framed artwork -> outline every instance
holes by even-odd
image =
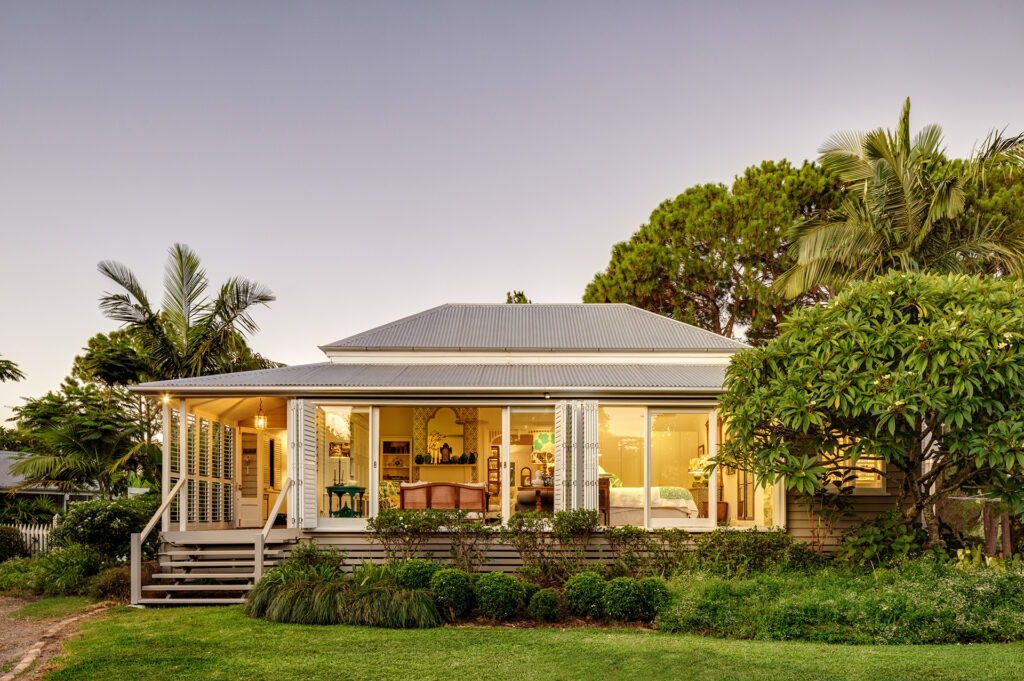
[[[499,461],[495,458],[488,458],[488,470],[498,470],[499,466]]]
[[[698,458],[703,459],[705,455],[705,446],[703,445],[698,445],[697,450],[697,452]]]
[[[532,471],[529,467],[525,466],[521,469],[521,476],[520,487],[528,487],[532,486]]]
[[[342,441],[340,442],[330,442],[328,446],[328,454],[330,458],[338,458],[349,457],[351,454],[351,441]]]

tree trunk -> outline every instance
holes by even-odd
[[[1001,543],[1002,553],[1004,557],[1008,558],[1012,555],[1013,551],[1012,535],[1011,528],[1010,517],[1008,513],[1003,513],[1000,517]]]
[[[922,515],[928,538],[927,548],[945,548],[945,543],[941,537],[938,518],[935,513],[933,504],[926,504],[922,510]]]
[[[992,502],[987,501],[983,503],[983,525],[985,545],[985,552],[989,555],[995,555],[997,548],[997,540],[999,528],[994,515]]]

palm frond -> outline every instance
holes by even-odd
[[[195,318],[205,313],[207,306],[203,301],[203,296],[208,286],[208,281],[200,260],[197,254],[184,244],[174,244],[170,249],[167,263],[165,267],[164,286],[165,291],[162,306],[163,313],[170,328],[175,334],[180,343],[184,345]]]
[[[22,380],[25,376],[15,362],[0,358],[0,382],[17,381]]]
[[[138,322],[153,314],[148,298],[139,281],[131,270],[122,264],[115,261],[101,261],[98,265],[98,271],[106,277],[124,289],[125,293],[115,293],[105,292],[100,301],[100,308],[107,317],[120,322],[129,324]]]

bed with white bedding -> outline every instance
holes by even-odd
[[[651,502],[652,516],[660,518],[698,518],[698,509],[689,490],[681,487],[651,487]],[[610,487],[609,492],[609,525],[643,525],[644,487]]]

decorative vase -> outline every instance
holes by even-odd
[[[468,459],[468,463],[473,464],[475,464],[477,460],[477,456],[475,452],[471,452],[469,455]]]
[[[468,461],[468,457],[464,452],[459,458],[459,463],[462,464],[466,464]]]
[[[415,456],[415,463],[419,465],[424,463],[424,459],[423,455],[419,454]]]

